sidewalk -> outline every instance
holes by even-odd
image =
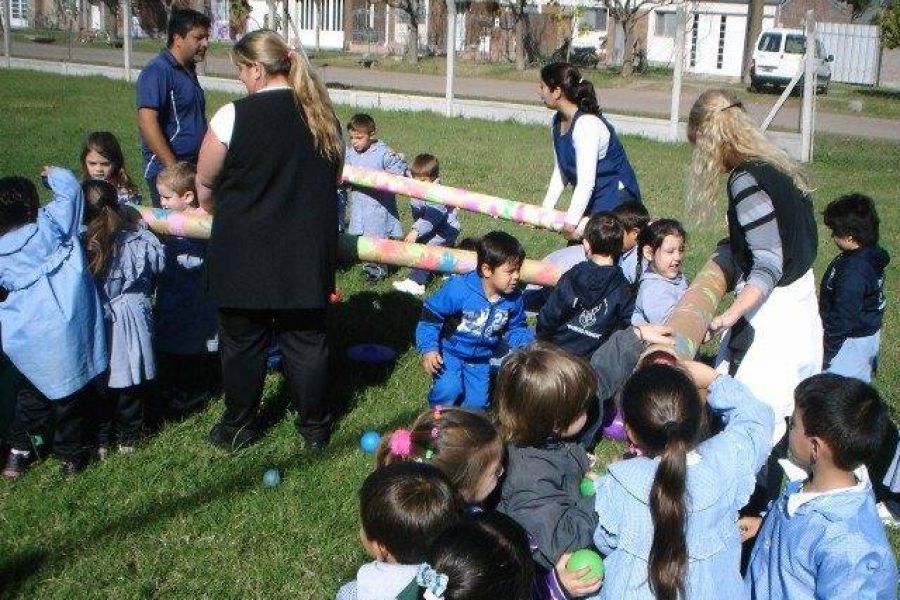
[[[444,96],[445,80],[444,76],[333,67],[327,66],[317,68],[327,85],[339,89],[382,90],[423,95]],[[635,114],[665,118],[669,115],[671,97],[667,92],[642,88],[640,82],[628,87],[597,89],[601,106],[610,113]],[[470,78],[457,78],[454,85],[454,94],[461,98],[471,98],[539,105],[537,83]],[[816,132],[841,135],[850,135],[879,139],[900,140],[900,121],[859,116],[820,112],[816,116]],[[76,47],[69,47],[16,41],[13,45],[13,56],[122,66],[122,50]],[[205,66],[207,75],[234,77],[235,70],[227,58],[209,56]],[[792,107],[784,107],[773,122],[773,127],[796,130],[799,122],[799,109]],[[682,120],[686,120],[691,105],[701,89],[695,81],[683,88],[679,112]],[[773,94],[771,105],[747,104],[747,111],[761,122],[778,97]],[[153,54],[136,51],[133,56],[133,67],[139,68],[152,58]]]

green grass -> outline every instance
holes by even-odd
[[[314,460],[304,455],[289,418],[279,422],[261,443],[231,458],[206,445],[204,436],[222,411],[220,401],[187,422],[168,426],[132,456],[116,456],[70,481],[63,481],[53,460],[38,465],[16,484],[0,483],[0,595],[13,598],[280,597],[326,599],[366,559],[357,542],[356,490],[371,466],[371,458],[358,451],[358,436],[366,429],[386,430],[408,422],[424,405],[429,383],[410,344],[419,301],[391,292],[389,282],[369,287],[354,268],[337,277],[345,299],[331,321],[334,358],[330,392],[348,408],[339,423],[329,451]],[[50,162],[76,168],[82,138],[92,129],[111,129],[122,141],[131,174],[141,174],[132,87],[100,78],[66,78],[18,71],[1,71],[0,80],[0,173],[36,176],[41,165]],[[518,200],[539,202],[551,170],[551,148],[544,127],[444,118],[430,114],[372,111],[384,139],[408,157],[427,150],[441,158],[445,183]],[[818,138],[817,159],[812,169],[817,181],[816,210],[841,193],[856,190],[876,197],[882,217],[884,246],[898,256],[900,247],[896,194],[900,186],[900,144],[856,138]],[[687,273],[694,273],[726,228],[720,218],[710,227],[697,227],[682,205],[690,148],[626,137],[625,143],[653,213],[683,219],[689,230]],[[898,358],[900,334],[896,302],[898,271],[895,261],[887,272],[888,308],[878,385],[897,416],[900,407]],[[501,228],[518,235],[533,258],[563,245],[557,235],[467,214],[461,216],[466,236]],[[396,364],[386,369],[350,364],[343,356],[348,345],[361,342],[385,342],[400,351]],[[262,472],[271,467],[283,469],[285,482],[274,490],[261,487]],[[819,275],[836,251],[820,229]],[[266,400],[276,403],[282,398],[280,377],[267,380]],[[210,112],[229,99],[223,94],[208,94]],[[352,111],[340,106],[339,117],[345,121]],[[891,533],[895,549],[900,548],[900,537]]]

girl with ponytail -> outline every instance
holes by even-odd
[[[566,185],[574,185],[573,196],[567,213],[563,232],[567,239],[573,239],[583,217],[602,211],[611,211],[623,202],[642,199],[636,176],[615,130],[602,114],[593,85],[582,77],[577,68],[568,63],[551,63],[541,69],[540,96],[546,107],[556,111],[551,126],[555,155],[555,165],[543,203],[544,208],[554,209]]]
[[[218,306],[226,412],[208,438],[213,444],[230,450],[254,441],[256,416],[262,391],[268,341],[277,336],[299,415],[298,430],[312,448],[319,449],[327,443],[334,412],[325,402],[328,356],[326,309],[333,288],[337,243],[337,183],[341,173],[344,147],[327,89],[313,72],[303,51],[292,48],[274,31],[258,30],[243,36],[232,49],[232,60],[249,95],[220,108],[211,119],[198,159],[196,184],[200,207],[215,216],[207,253],[207,291]]]
[[[595,545],[605,557],[606,574],[599,598],[616,598],[666,600],[740,598],[744,592],[739,568],[741,545],[737,521],[738,510],[747,502],[754,487],[755,475],[770,451],[774,420],[772,410],[754,398],[745,386],[703,364],[688,360],[677,367],[655,363],[638,370],[625,385],[622,400],[625,426],[629,441],[639,448],[643,455],[611,464],[597,483],[596,502],[599,524],[594,537]],[[698,388],[708,389],[707,405],[726,422],[723,432],[701,442],[704,406]]]

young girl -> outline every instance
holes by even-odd
[[[623,391],[624,422],[629,439],[643,455],[611,464],[596,485],[596,511],[600,521],[593,541],[605,557],[606,574],[599,598],[673,600],[680,598],[741,598],[744,594],[739,568],[741,545],[736,519],[738,510],[747,502],[754,488],[755,476],[770,451],[774,419],[772,411],[754,397],[745,386],[703,364],[689,361],[682,364],[685,369],[659,364],[643,367],[628,380]],[[708,388],[707,404],[726,421],[724,431],[700,443],[703,407],[698,388]]]
[[[110,353],[108,386],[111,392],[108,403],[98,416],[97,444],[99,458],[104,458],[113,439],[112,432],[113,420],[117,431],[118,450],[122,453],[132,453],[141,436],[144,406],[150,381],[154,379],[156,371],[152,342],[152,300],[156,276],[164,269],[164,250],[158,239],[138,222],[128,209],[119,205],[115,188],[105,181],[89,180],[82,185],[85,194],[87,231],[85,237],[90,269],[94,276],[102,300],[106,306],[108,338]]]
[[[688,283],[682,272],[682,265],[686,232],[678,221],[671,219],[659,219],[646,226],[639,235],[637,248],[643,260],[638,262],[638,267],[642,269],[632,321],[634,325],[664,322],[687,289]]]
[[[176,236],[165,236],[161,238],[165,248],[165,268],[159,278],[154,311],[154,342],[159,362],[159,372],[166,409],[172,418],[181,418],[207,403],[217,378],[217,317],[216,306],[201,290],[200,271],[205,261],[207,245],[205,241]],[[205,211],[197,207],[194,166],[185,162],[178,162],[159,173],[156,181],[161,204],[167,210],[188,215],[206,215]]]
[[[438,406],[421,414],[408,429],[399,429],[383,440],[376,456],[377,467],[407,460],[425,461],[442,471],[454,485],[471,512],[479,510],[478,505],[491,495],[503,473],[503,447],[499,434],[492,423],[483,413],[456,408],[443,408]]]
[[[84,178],[106,181],[115,186],[119,203],[129,202],[140,204],[142,199],[137,187],[132,183],[125,169],[123,153],[116,137],[110,132],[101,131],[89,134],[83,145],[81,153],[81,161]]]
[[[430,600],[436,598],[447,600],[531,600],[534,565],[530,559],[527,534],[515,521],[500,513],[489,512],[480,514],[448,528],[436,539],[427,555],[427,562],[419,566],[416,581],[420,588],[417,600]]]
[[[539,342],[511,354],[502,365],[498,375],[495,398],[503,438],[507,443],[507,474],[502,487],[502,496],[497,509],[513,518],[525,528],[532,540],[533,557],[545,570],[552,570],[563,554],[590,546],[597,521],[592,498],[580,495],[580,484],[591,466],[584,447],[566,440],[576,437],[586,424],[589,403],[595,400],[596,377],[587,362],[549,344]]]

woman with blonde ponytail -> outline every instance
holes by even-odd
[[[328,92],[312,70],[304,52],[293,49],[276,32],[261,30],[246,34],[232,49],[232,60],[249,95],[219,109],[212,119],[201,149],[196,180],[200,206],[215,216],[207,256],[207,289],[218,307],[226,411],[210,435],[210,443],[229,450],[251,443],[257,438],[256,419],[265,373],[266,351],[271,339],[276,338],[283,353],[285,370],[298,414],[297,428],[311,450],[319,450],[328,442],[333,413],[324,398],[327,381],[326,307],[333,288],[337,238],[337,183],[340,176],[344,146]]]
[[[741,544],[736,521],[738,509],[745,504],[754,487],[755,473],[768,456],[773,422],[772,411],[752,395],[744,385],[706,365],[688,361],[677,367],[657,363],[641,368],[626,382],[622,397],[625,428],[630,442],[642,452],[638,457],[610,464],[607,472],[596,484],[596,504],[599,522],[594,538],[595,545],[605,557],[606,575],[598,598],[638,600],[708,600],[743,597],[740,563]],[[708,408],[725,418],[725,430],[701,443],[703,405],[697,388],[708,389]]]
[[[730,250],[735,262],[737,296],[731,306],[712,320],[711,329],[728,331],[720,344],[719,367],[747,385],[758,398],[772,407],[776,414],[775,442],[786,432],[785,418],[793,412],[793,390],[799,382],[820,371],[823,357],[822,328],[818,310],[812,266],[817,254],[817,232],[809,181],[801,166],[771,142],[746,113],[740,100],[728,90],[707,90],[694,103],[689,117],[688,136],[694,147],[690,196],[693,212],[708,215],[714,210],[721,177],[727,174],[727,218]]]

